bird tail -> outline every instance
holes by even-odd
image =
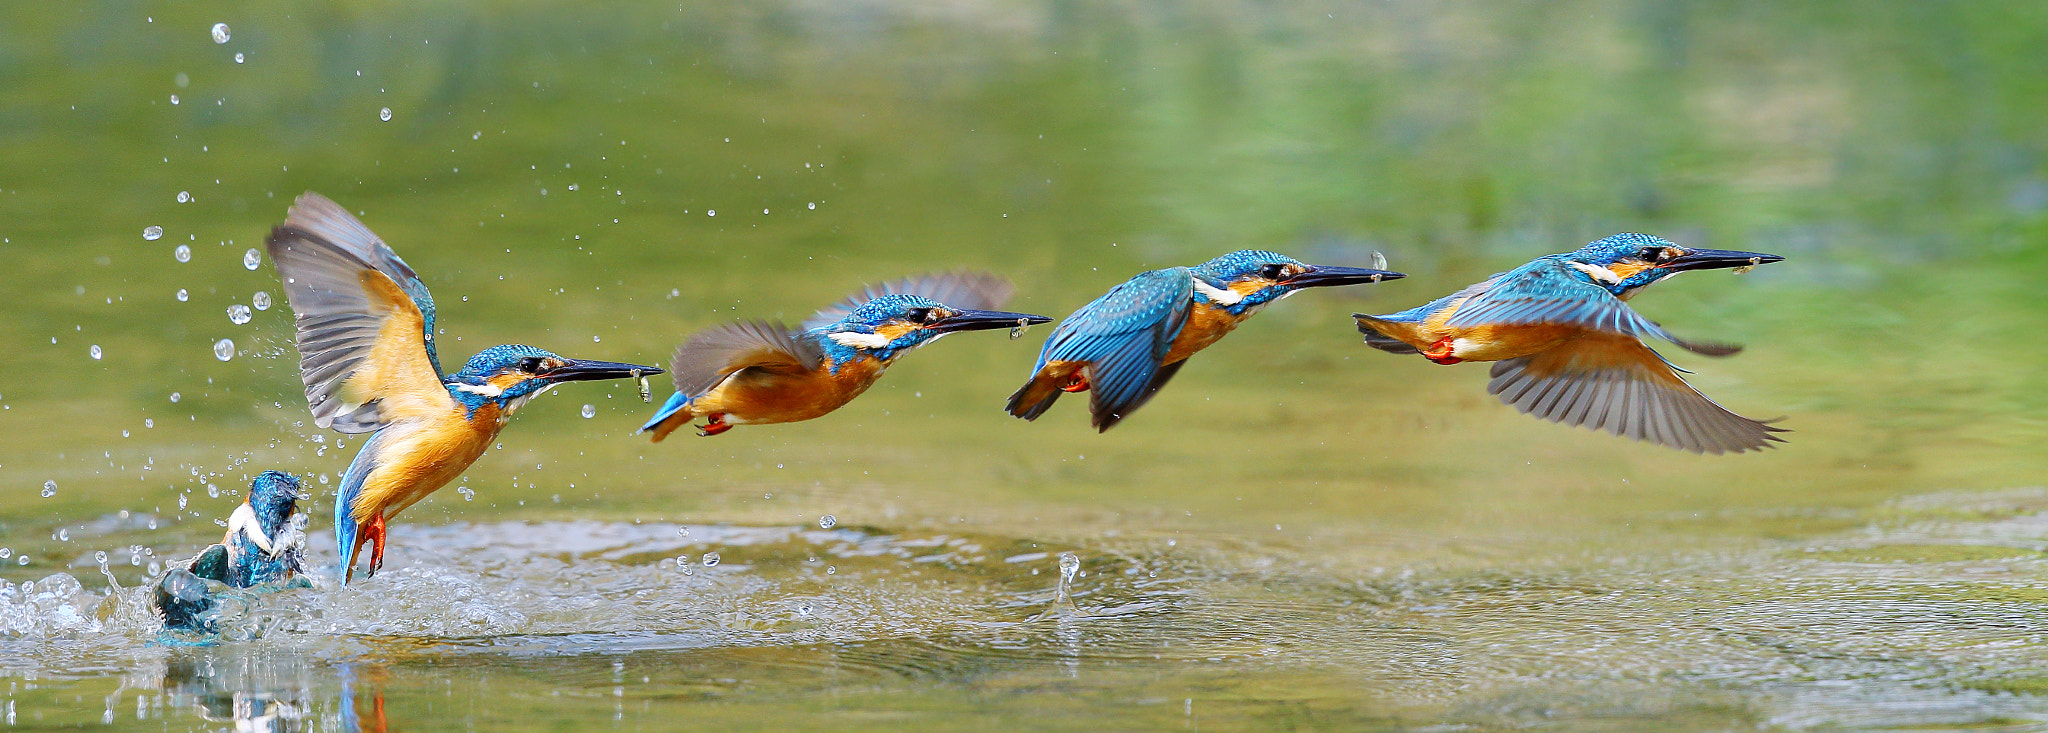
[[[359,525],[354,516],[355,508],[368,475],[377,465],[374,457],[381,445],[381,432],[368,441],[354,459],[345,473],[337,490],[334,511],[334,525],[339,559],[338,574],[342,585],[346,587],[360,544]]]
[[[1364,314],[1353,314],[1359,331],[1364,337],[1364,343],[1376,349],[1397,354],[1418,354],[1420,349],[1401,336],[1416,338],[1417,324],[1390,320]]]
[[[641,426],[637,432],[652,432],[651,442],[660,442],[673,432],[693,420],[696,414],[689,409],[691,397],[680,391],[670,397],[651,419]]]
[[[1074,361],[1056,361],[1047,364],[1036,372],[1027,383],[1011,396],[1006,409],[1011,415],[1030,421],[1039,417],[1054,404],[1062,393],[1062,387],[1068,383],[1074,374],[1086,366],[1088,362]]]

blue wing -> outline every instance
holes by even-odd
[[[437,398],[442,373],[434,347],[435,305],[416,273],[371,231],[334,202],[310,191],[299,198],[284,223],[274,229],[268,240],[268,251],[282,279],[286,296],[297,317],[297,340],[307,398],[318,425],[352,433],[373,431],[389,421],[386,408],[406,409]]]
[[[1668,341],[1693,352],[1721,357],[1740,351],[1740,346],[1680,339],[1631,309],[1618,297],[1564,260],[1545,256],[1467,290],[1478,290],[1462,303],[1445,324],[1452,327],[1469,327],[1492,324],[1563,324],[1604,332],[1640,338],[1647,335]]]
[[[1042,350],[1037,369],[1053,361],[1088,362],[1092,412],[1098,430],[1116,424],[1155,390],[1148,390],[1160,370],[1160,362],[1186,322],[1193,296],[1193,278],[1188,268],[1171,268],[1139,274],[1069,316],[1055,328]]]

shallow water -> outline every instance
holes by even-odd
[[[0,283],[0,686],[0,726],[215,729],[270,716],[275,728],[851,728],[2033,728],[2048,720],[2048,496],[2042,472],[2041,275],[2048,250],[2048,96],[2035,69],[2048,22],[2036,5],[1733,7],[1672,3],[1271,8],[1246,5],[789,3],[573,8],[92,4],[0,12],[0,251],[14,271]],[[1089,431],[1078,399],[1029,424],[999,413],[1044,335],[963,334],[904,359],[873,391],[826,419],[648,444],[629,435],[650,410],[630,383],[567,385],[528,406],[464,478],[398,518],[385,573],[348,590],[334,589],[330,493],[361,439],[313,429],[297,387],[290,314],[268,261],[243,259],[307,188],[354,209],[419,270],[439,301],[444,363],[500,342],[529,342],[573,356],[656,363],[689,331],[737,318],[798,319],[865,283],[954,266],[993,269],[1020,285],[1010,309],[1061,316],[1132,273],[1259,246],[1322,263],[1364,265],[1380,250],[1407,280],[1289,298],[1195,359],[1157,400],[1108,435]],[[1347,314],[1400,310],[1525,260],[1621,230],[1789,257],[1745,275],[1703,272],[1659,286],[1632,304],[1679,334],[1748,344],[1728,360],[1671,354],[1704,392],[1741,414],[1784,417],[1790,444],[1756,456],[1698,457],[1523,418],[1484,394],[1484,369],[1381,355],[1360,346]],[[160,644],[140,591],[154,568],[211,543],[252,475],[270,467],[307,476],[317,588],[238,603],[218,646]],[[1062,596],[1062,552],[1079,562]]]

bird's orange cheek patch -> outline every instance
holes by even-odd
[[[1614,263],[1608,266],[1609,270],[1621,279],[1625,280],[1655,266],[1647,262],[1633,261],[1624,261]]]
[[[517,374],[506,373],[494,375],[487,379],[487,383],[499,389],[501,392],[510,389],[524,381],[527,377]]]
[[[875,333],[884,337],[892,342],[903,335],[913,330],[922,327],[914,324],[891,322],[875,328]]]
[[[1233,281],[1227,286],[1230,290],[1241,296],[1248,296],[1263,290],[1274,285],[1278,281],[1255,277],[1242,280]]]

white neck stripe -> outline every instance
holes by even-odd
[[[828,338],[841,345],[855,348],[876,349],[885,348],[891,342],[889,338],[880,334],[843,331],[827,334]]]
[[[1194,289],[1209,300],[1219,305],[1226,306],[1236,305],[1243,300],[1244,296],[1232,290],[1215,288],[1199,277],[1193,277]]]

